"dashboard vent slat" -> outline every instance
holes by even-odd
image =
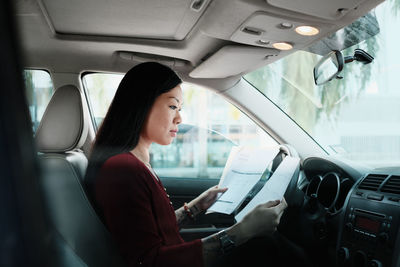
[[[400,196],[400,176],[391,176],[383,186],[381,190],[383,192],[391,193],[395,194],[399,194]]]
[[[379,187],[385,179],[386,179],[387,175],[380,175],[374,174],[370,174],[366,177],[365,177],[361,183],[358,188],[361,189],[375,191],[377,191]]]

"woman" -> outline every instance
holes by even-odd
[[[183,101],[180,78],[169,68],[160,64],[151,62],[137,65],[126,74],[120,84],[106,116],[97,134],[91,156],[87,175],[88,189],[97,210],[112,235],[129,266],[143,265],[148,266],[210,266],[218,262],[223,254],[254,237],[270,235],[275,231],[286,205],[285,201],[268,202],[257,207],[240,222],[217,234],[189,242],[184,242],[179,233],[179,227],[186,219],[191,218],[204,211],[215,201],[218,193],[225,192],[227,188],[212,187],[187,204],[175,211],[161,182],[150,166],[149,147],[154,142],[163,145],[169,145],[176,136],[181,119],[180,112]]]

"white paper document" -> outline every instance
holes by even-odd
[[[289,157],[285,157],[269,180],[265,184],[263,187],[254,197],[235,217],[237,222],[241,221],[245,215],[258,205],[269,201],[278,200],[282,200],[285,192],[290,181],[299,165],[299,158]]]
[[[208,212],[218,212],[226,214],[231,214],[242,202],[249,192],[260,179],[265,170],[279,152],[279,147],[257,148],[252,149],[245,147],[233,147],[230,154],[226,165],[219,183],[219,188],[228,188],[228,190],[220,196],[217,200],[208,210]]]

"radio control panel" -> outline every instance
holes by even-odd
[[[351,193],[345,209],[342,226],[339,232],[339,237],[337,251],[337,266],[365,267],[375,266],[382,267],[400,267],[400,235],[399,237],[400,206],[399,202],[389,200],[389,196],[372,192],[354,189]]]

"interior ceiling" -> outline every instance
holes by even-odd
[[[171,66],[187,78],[219,79],[237,77],[256,68],[270,63],[294,51],[302,49],[362,16],[382,0],[296,0],[203,0],[116,0],[112,1],[106,0],[17,0],[16,10],[25,56],[25,67],[45,68],[55,72],[109,71],[114,72],[124,72],[138,62],[149,60],[157,60]],[[301,37],[291,29],[283,29],[278,25],[283,22],[288,22],[294,25],[312,25],[320,28],[320,33],[313,37]],[[271,48],[271,43],[279,40],[293,43],[294,48],[291,52],[279,51]],[[247,26],[260,30],[260,36],[243,31]],[[225,71],[219,71],[224,64],[230,67]],[[260,44],[261,37],[268,44]],[[232,61],[234,54],[239,58]],[[265,55],[261,52],[265,46]]]

